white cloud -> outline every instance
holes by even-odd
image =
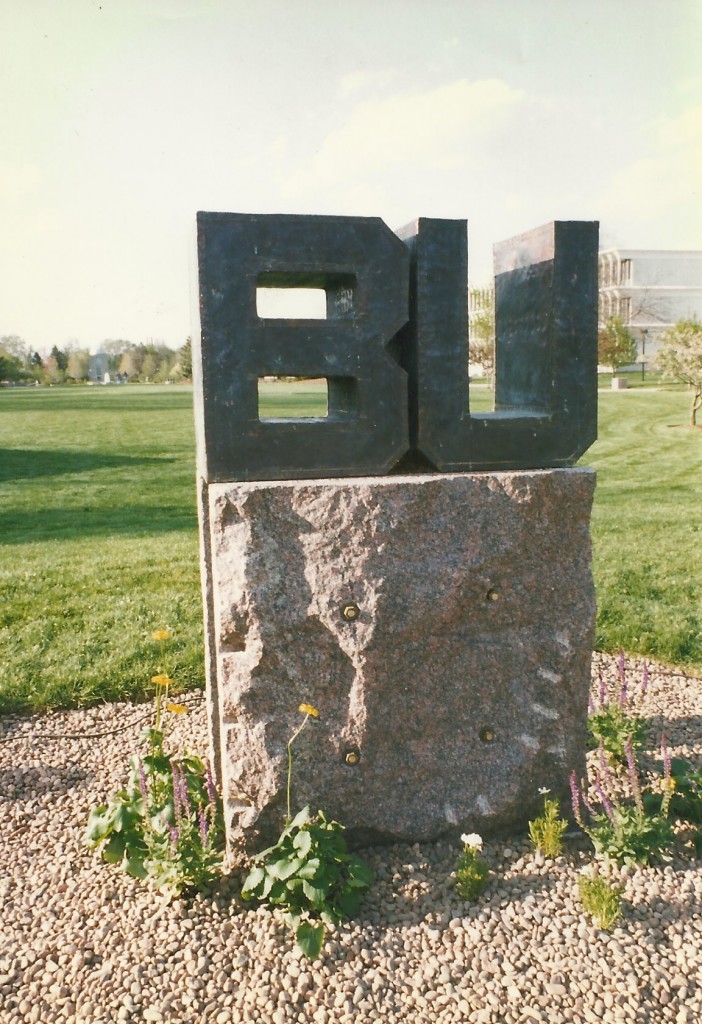
[[[497,79],[474,81],[463,79],[429,91],[397,94],[386,98],[364,101],[353,107],[342,125],[328,134],[316,154],[302,165],[289,183],[290,192],[304,192],[340,180],[347,181],[397,168],[408,168],[441,171],[460,168],[476,161],[478,146],[483,152],[492,139],[499,136],[516,115],[524,101],[524,93]]]

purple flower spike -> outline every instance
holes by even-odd
[[[667,739],[664,732],[661,737],[661,750],[663,758],[664,770],[664,776],[667,782],[671,779],[672,764],[671,755],[667,743]]]
[[[188,793],[186,777],[181,765],[179,763],[178,768],[180,795],[180,800],[183,812],[186,816],[190,816],[192,812]]]
[[[575,771],[572,771],[569,778],[572,806],[574,817],[577,823],[582,826],[583,824],[582,817],[580,811],[580,792]]]
[[[169,825],[169,831],[171,842],[174,847],[177,847],[179,840],[179,830],[176,826]]]
[[[209,760],[206,764],[206,790],[209,802],[214,806],[216,806],[217,797],[217,793]]]
[[[203,807],[199,805],[198,812],[198,820],[201,843],[203,847],[207,847],[208,833],[209,829],[208,828],[207,816]]]
[[[625,749],[629,778],[632,794],[638,810],[643,814],[643,803],[633,749],[632,737],[629,737],[626,742]]]
[[[614,813],[612,805],[602,786],[599,777],[594,784],[594,788],[607,816],[611,822],[614,822]]]
[[[180,773],[181,785],[181,799],[185,813],[189,816],[192,813],[187,786],[187,780],[185,774],[181,769]]]
[[[187,782],[182,768],[178,763],[174,761],[171,766],[172,770],[173,796],[175,817],[177,821],[181,815],[190,817],[191,809],[187,788]]]

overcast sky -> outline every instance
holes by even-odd
[[[491,244],[553,219],[598,219],[603,244],[628,247],[702,249],[702,2],[691,0],[0,0],[0,334],[18,334],[41,352],[70,341],[95,350],[105,338],[159,339],[177,348],[191,331],[190,284],[196,210],[380,216],[394,229],[421,215],[468,219],[470,279],[477,284],[490,279]]]

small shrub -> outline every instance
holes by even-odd
[[[313,958],[320,954],[325,934],[324,924],[338,923],[356,914],[363,896],[374,880],[371,870],[359,856],[348,852],[343,834],[344,826],[337,822],[328,820],[321,810],[312,818],[309,807],[304,807],[286,826],[276,844],[255,857],[250,871],[243,884],[242,897],[246,900],[254,899],[285,908],[298,945],[306,956]]]
[[[542,815],[533,821],[529,821],[529,831],[532,844],[535,850],[540,851],[547,857],[554,858],[560,855],[563,849],[562,837],[568,826],[568,822],[560,818],[558,801],[547,798],[548,789],[540,789],[539,791],[544,797],[544,810]]]
[[[642,676],[638,689],[631,687],[628,680],[624,653],[620,651],[617,666],[618,677],[616,690],[613,694],[609,692],[602,676],[599,677],[599,688],[597,700],[592,702],[588,719],[588,729],[590,736],[590,744],[592,748],[602,747],[615,762],[625,763],[627,742],[631,741],[634,749],[639,750],[643,746],[646,729],[645,719],[636,713],[635,709],[640,699],[646,694],[648,685],[648,665],[644,662]]]
[[[579,897],[585,911],[592,916],[599,928],[610,931],[621,915],[621,898],[623,891],[623,886],[615,885],[598,875],[593,876],[581,875],[578,880]]]
[[[593,790],[598,803],[591,803],[579,786],[574,772],[570,777],[573,811],[576,820],[590,838],[596,852],[618,863],[645,863],[654,858],[665,859],[667,850],[673,839],[673,832],[667,814],[671,790],[668,782],[659,813],[650,813],[646,810],[633,751],[633,743],[629,740],[625,749],[630,794],[628,798],[622,796],[605,759],[604,750],[600,746],[600,770],[596,772]],[[584,822],[581,810],[581,804],[588,813],[589,823]]]
[[[472,901],[478,898],[482,893],[487,885],[489,874],[489,868],[487,862],[479,856],[479,852],[482,848],[482,839],[478,834],[462,835],[461,839],[464,843],[464,850],[460,855],[457,861],[455,870],[456,880],[456,890],[462,899]]]
[[[194,754],[177,755],[164,749],[167,715],[187,713],[186,706],[168,701],[168,693],[173,681],[162,672],[151,679],[156,688],[154,723],[139,737],[149,752],[131,757],[127,785],[106,804],[94,808],[89,815],[84,841],[89,848],[100,848],[105,861],[117,865],[127,873],[177,896],[184,890],[198,889],[213,880],[221,870],[224,847],[223,807],[208,764]],[[157,631],[152,637],[162,643],[168,636],[167,631]]]

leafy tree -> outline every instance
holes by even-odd
[[[0,380],[9,381],[14,382],[22,378],[22,368],[20,360],[15,356],[8,353],[0,346]]]
[[[169,377],[177,354],[162,342],[150,339],[145,343],[136,343],[121,339],[109,339],[102,342],[101,349],[108,356],[108,369],[111,374],[125,374],[131,379],[147,380],[155,382],[163,382]]]
[[[79,350],[77,349],[70,352],[68,356],[66,371],[67,376],[75,380],[87,380],[89,374],[90,358],[90,354],[88,350]]]
[[[0,347],[6,355],[12,357],[18,361],[21,369],[28,369],[30,365],[31,355],[31,348],[24,342],[22,338],[16,335],[7,335],[0,338]]]
[[[192,380],[192,340],[189,336],[185,343],[180,349],[177,354],[180,373],[183,379],[188,380]]]
[[[142,378],[148,381],[153,379],[159,368],[159,362],[157,354],[151,352],[147,352],[142,362],[141,373]]]
[[[474,363],[480,363],[486,375],[491,376],[494,370],[495,350],[495,319],[494,292],[492,298],[486,304],[482,304],[476,315],[470,320],[469,335],[469,362]],[[471,297],[482,298],[482,292],[474,288],[471,292]]]
[[[172,350],[168,349],[161,362],[154,376],[153,380],[159,383],[163,383],[171,378],[173,369],[177,360],[177,355]]]
[[[14,382],[28,378],[37,374],[30,374],[31,364],[31,351],[28,345],[17,335],[0,336],[0,380],[4,380]]]
[[[702,406],[702,325],[696,319],[679,321],[663,335],[655,361],[658,368],[663,371],[664,376],[683,382],[689,385],[693,393],[690,417],[690,425],[695,428],[697,412]]]
[[[111,375],[115,374],[119,371],[122,354],[133,346],[132,342],[120,339],[105,340],[100,349],[108,355],[108,363],[107,368]]]
[[[59,371],[66,373],[68,362],[68,354],[54,345],[52,348],[49,358],[53,358]]]
[[[61,384],[65,379],[65,370],[60,368],[57,358],[52,352],[44,362],[46,380],[52,384]]]
[[[137,358],[135,354],[135,346],[132,346],[122,353],[118,367],[118,372],[126,376],[130,379],[137,376],[140,370],[141,360],[137,366]]]
[[[611,368],[613,375],[618,367],[636,362],[637,350],[635,337],[618,316],[608,319],[598,335],[598,360],[601,365]]]

